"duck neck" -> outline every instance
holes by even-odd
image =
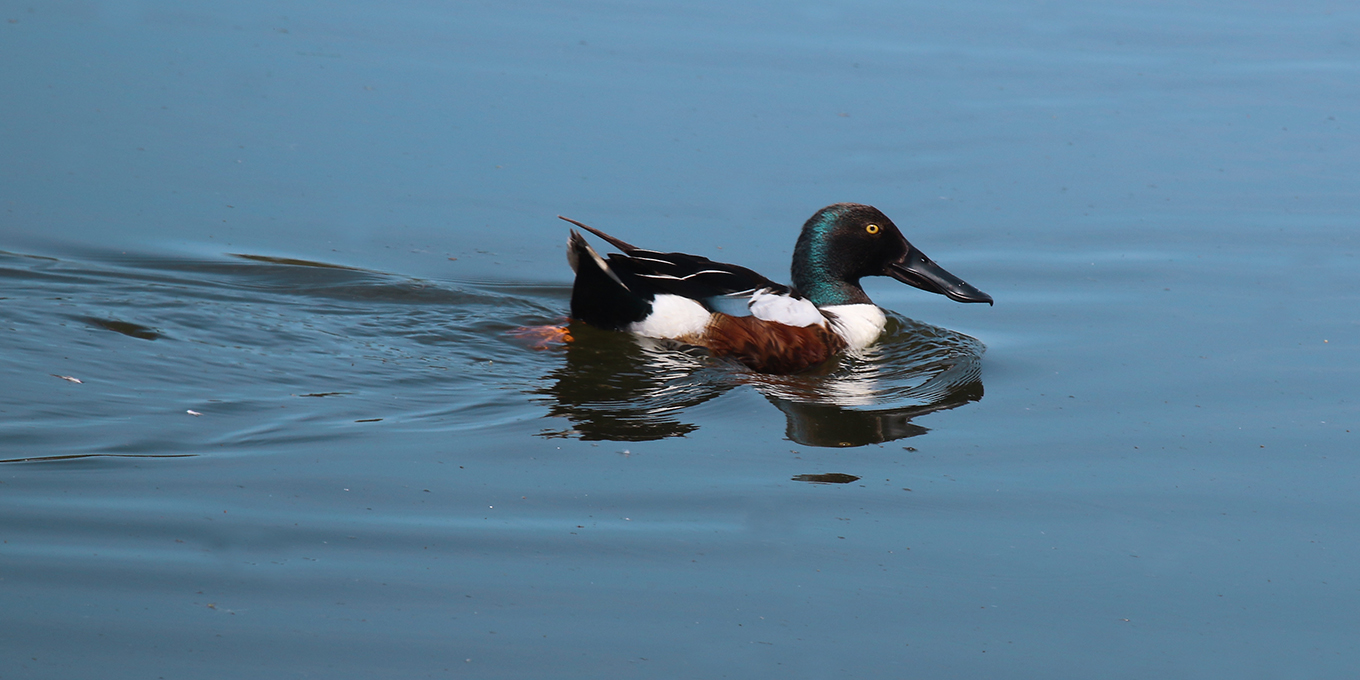
[[[825,251],[825,243],[814,239],[800,239],[795,251],[791,274],[793,286],[798,292],[819,307],[871,302],[859,284],[859,279],[839,271],[838,261],[828,257]]]
[[[871,303],[870,299],[857,282],[822,278],[801,278],[796,273],[793,279],[794,288],[819,308],[828,306]]]

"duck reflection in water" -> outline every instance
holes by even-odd
[[[549,376],[551,382],[537,392],[550,398],[550,415],[571,421],[569,430],[545,432],[546,436],[578,437],[585,440],[644,441],[683,436],[700,427],[685,418],[685,411],[741,386],[753,387],[787,416],[786,437],[802,445],[830,447],[863,446],[924,434],[927,429],[912,422],[915,417],[979,400],[983,395],[980,368],[984,346],[972,337],[889,313],[884,336],[872,347],[848,353],[814,372],[789,375],[754,373],[732,360],[711,357],[702,349],[598,329],[576,321],[568,328],[572,341],[564,343],[566,362]]]
[[[679,421],[679,411],[716,397],[739,384],[751,384],[788,416],[788,438],[807,445],[850,446],[894,440],[925,431],[909,422],[914,416],[981,398],[979,360],[984,347],[972,338],[888,314],[871,301],[859,283],[865,277],[884,276],[962,303],[993,303],[992,297],[942,268],[909,242],[891,219],[872,206],[840,202],[820,209],[805,222],[794,248],[791,270],[792,287],[777,283],[749,269],[683,253],[665,253],[636,246],[577,221],[562,217],[622,252],[601,256],[576,229],[569,232],[568,260],[575,273],[572,294],[568,361],[550,392],[557,400],[556,414],[570,418],[583,438],[635,440],[685,434],[697,426]],[[710,361],[679,347],[706,348]],[[625,334],[602,335],[589,327]],[[737,361],[750,371],[732,372]]]

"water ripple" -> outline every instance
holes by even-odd
[[[686,411],[735,389],[755,389],[788,417],[788,438],[810,445],[845,446],[887,441],[924,432],[911,418],[979,399],[981,343],[963,335],[894,315],[882,343],[802,376],[764,376],[691,348],[571,324],[572,342],[537,348],[512,331],[564,322],[570,288],[562,284],[424,280],[320,262],[244,254],[214,258],[89,253],[73,259],[0,252],[0,272],[8,291],[0,350],[14,359],[4,370],[14,398],[0,403],[0,455],[9,460],[87,456],[156,456],[277,451],[303,443],[357,436],[386,427],[449,432],[492,427],[544,418],[541,436],[629,442],[683,436],[701,427]]]

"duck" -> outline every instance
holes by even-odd
[[[867,295],[859,282],[866,276],[885,276],[962,303],[993,303],[992,297],[945,270],[909,242],[890,218],[873,206],[839,202],[820,209],[806,221],[794,246],[790,285],[781,284],[744,267],[685,253],[666,253],[640,248],[573,219],[558,217],[606,241],[621,252],[602,257],[575,228],[569,231],[567,258],[575,274],[570,304],[571,318],[602,329],[705,348],[712,356],[732,359],[759,373],[794,374],[817,367],[842,352],[860,350],[873,344],[885,330],[888,316]]]

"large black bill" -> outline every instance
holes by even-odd
[[[913,246],[902,259],[888,265],[884,274],[920,289],[944,295],[955,301],[969,303],[984,303],[992,304],[993,300],[990,296],[955,276],[936,264]]]

